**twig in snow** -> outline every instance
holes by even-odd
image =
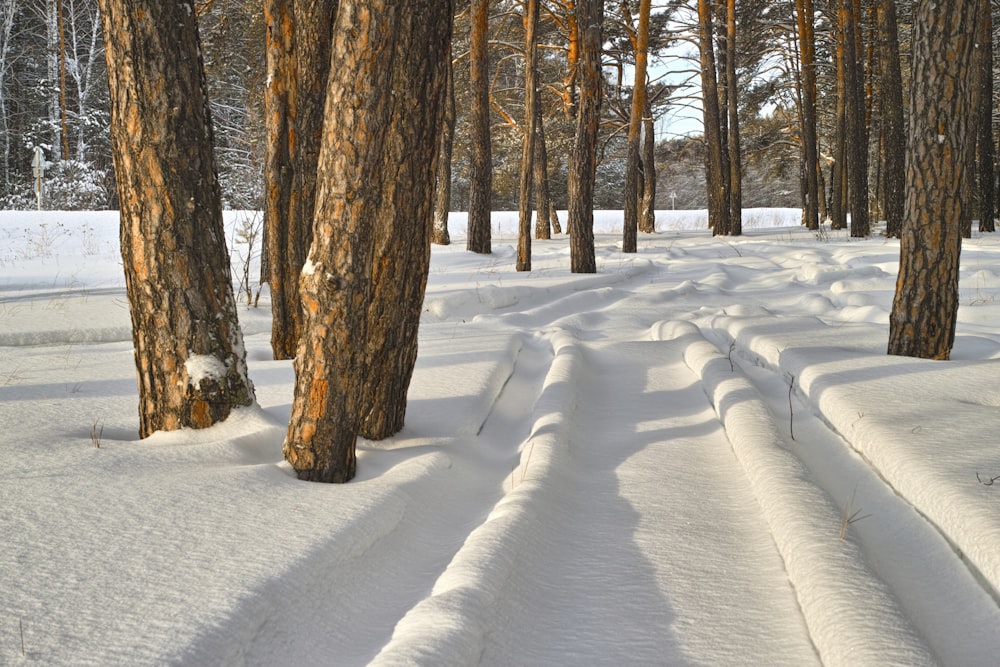
[[[792,395],[794,386],[795,378],[794,374],[790,374],[790,378],[788,394],[788,400],[790,416],[790,436],[793,441],[795,440],[793,428],[793,421],[794,415],[793,410]]]
[[[976,476],[978,481],[982,484],[986,486],[991,486],[995,484],[1000,479],[1000,475],[994,477],[982,478],[977,471]]]

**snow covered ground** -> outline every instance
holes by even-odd
[[[964,244],[959,331],[952,362],[886,357],[887,324],[898,261],[898,242],[805,232],[795,211],[747,211],[745,237],[711,239],[701,212],[659,212],[660,233],[640,236],[639,254],[619,253],[620,213],[598,214],[598,274],[572,275],[566,237],[533,244],[533,272],[514,272],[515,214],[495,214],[494,253],[483,257],[465,252],[462,215],[452,217],[453,246],[435,247],[405,431],[384,442],[359,442],[359,478],[343,487],[298,482],[280,456],[292,395],[292,365],[270,360],[268,297],[240,312],[259,403],[212,429],[159,434],[139,442],[134,368],[114,213],[0,213],[0,665],[845,665],[995,665],[1000,659],[1000,478],[1000,378],[1000,236],[977,236]],[[233,241],[237,283],[249,246]],[[253,214],[230,213],[230,227],[243,228]]]

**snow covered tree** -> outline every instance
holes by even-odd
[[[284,454],[302,480],[346,483],[356,472],[356,439],[360,432],[377,436],[399,427],[416,355],[417,330],[428,269],[438,142],[440,138],[453,7],[451,0],[341,0],[333,27],[332,54],[319,165],[312,246],[300,280],[305,319],[295,362],[296,388]]]
[[[112,142],[121,213],[121,244],[131,316],[139,385],[140,436],[145,437],[158,430],[207,427],[226,418],[235,407],[251,404],[255,397],[247,373],[243,340],[238,323],[223,227],[220,191],[214,164],[212,133],[193,0],[163,3],[158,0],[100,0],[110,92]]]
[[[891,315],[888,353],[934,359],[948,359],[954,341],[958,306],[959,261],[962,231],[970,221],[974,207],[961,183],[972,176],[975,124],[973,58],[979,0],[954,0],[948,3],[918,0],[914,9],[913,63],[906,172],[906,199],[900,247],[900,268]]]

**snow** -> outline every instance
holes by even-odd
[[[0,212],[0,664],[5,665],[625,665],[994,665],[1000,652],[1000,479],[995,423],[1000,400],[1000,238],[978,234],[963,243],[958,334],[951,362],[887,357],[888,317],[898,265],[898,241],[809,232],[798,226],[799,211],[746,211],[744,237],[711,238],[702,212],[658,211],[659,233],[641,236],[638,254],[620,253],[621,212],[597,212],[597,274],[571,275],[567,240],[533,241],[533,272],[514,271],[516,213],[494,213],[492,255],[465,252],[463,214],[452,214],[452,246],[434,248],[405,429],[384,442],[359,441],[358,479],[342,486],[300,483],[280,455],[294,387],[291,362],[271,360],[267,288],[258,308],[238,307],[258,402],[211,429],[158,433],[140,442],[132,338],[113,213]],[[219,373],[222,361],[192,357],[188,370],[193,379]],[[233,247],[234,263],[251,253]]]

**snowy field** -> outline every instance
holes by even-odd
[[[462,216],[452,217],[453,246],[435,247],[405,431],[384,442],[359,441],[358,480],[340,487],[299,482],[280,456],[293,390],[292,364],[270,360],[268,294],[240,310],[259,405],[209,430],[162,433],[138,442],[136,383],[115,213],[0,212],[0,665],[532,665],[989,666],[1000,662],[1000,238],[977,234],[963,249],[958,339],[950,363],[885,356],[889,314],[898,262],[897,241],[811,233],[799,227],[797,211],[748,210],[745,237],[711,238],[701,213],[660,212],[658,234],[641,236],[637,255],[620,253],[620,213],[598,214],[598,274],[572,275],[566,238],[533,242],[533,272],[514,272],[516,215],[496,214],[492,256],[465,252]],[[248,259],[254,294],[256,253],[236,233],[260,217],[234,212],[228,215],[236,287]]]

